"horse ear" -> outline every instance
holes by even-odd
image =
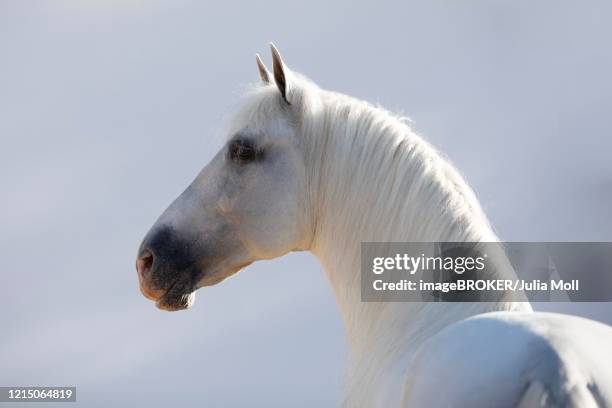
[[[259,72],[260,77],[263,83],[268,84],[271,82],[271,77],[270,73],[267,68],[262,61],[259,55],[260,54],[256,54],[256,60]]]
[[[283,62],[279,52],[272,42],[270,44],[273,61],[273,70],[275,82],[284,100],[289,104],[290,103],[287,97],[287,92],[289,88],[288,79],[289,75],[289,70]]]

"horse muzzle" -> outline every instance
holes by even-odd
[[[178,239],[172,230],[168,228],[161,228],[149,234],[142,244],[137,257],[136,266],[141,293],[147,298],[156,302],[158,308],[169,311],[186,309],[192,305],[194,297],[194,281],[195,269],[190,256],[188,247],[185,243]]]

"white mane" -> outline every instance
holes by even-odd
[[[390,376],[382,373],[401,372],[421,342],[449,324],[485,311],[517,309],[530,310],[529,304],[503,303],[361,303],[360,270],[360,242],[486,242],[498,241],[473,192],[454,167],[429,144],[411,130],[404,120],[368,103],[341,94],[321,90],[307,80],[294,74],[291,94],[292,108],[299,107],[301,112],[296,123],[307,169],[310,200],[308,207],[313,219],[313,237],[310,249],[322,264],[340,308],[352,350],[352,367],[345,404],[349,406],[391,406],[395,401],[382,400],[393,393],[384,391],[399,386],[392,381],[402,381],[402,375]],[[251,124],[286,115],[275,85],[259,87],[248,93],[241,108],[241,115],[247,115]]]

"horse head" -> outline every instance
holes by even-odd
[[[142,293],[164,310],[177,310],[188,308],[193,302],[195,289],[218,283],[257,260],[275,258],[290,251],[307,249],[312,235],[312,225],[307,190],[305,158],[301,149],[302,118],[304,110],[304,93],[296,76],[286,66],[276,48],[272,44],[273,69],[271,74],[257,55],[256,59],[262,84],[245,96],[243,102],[228,123],[225,145],[201,171],[185,191],[165,210],[146,235],[138,251],[136,265]]]

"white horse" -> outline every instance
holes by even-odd
[[[145,238],[138,253],[137,266],[142,293],[164,310],[178,310],[191,306],[196,288],[216,284],[257,260],[275,258],[292,251],[310,251],[320,260],[338,303],[353,353],[344,406],[352,407],[596,407],[612,407],[612,329],[600,323],[568,315],[534,313],[527,302],[451,303],[362,302],[360,284],[360,243],[365,241],[412,242],[485,242],[497,240],[473,192],[456,170],[398,117],[362,101],[322,89],[288,69],[272,45],[273,69],[270,73],[257,55],[257,63],[262,83],[247,93],[229,124],[227,144],[162,215]]]

